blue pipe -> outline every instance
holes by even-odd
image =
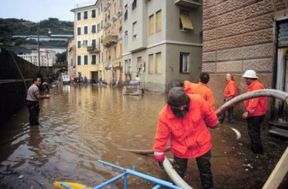
[[[125,172],[121,174],[110,179],[106,181],[102,184],[98,185],[101,186],[101,187],[96,187],[93,189],[97,189],[102,187],[121,178],[123,175],[124,177],[124,184],[126,184],[128,183],[125,181],[127,174],[130,174],[134,176],[139,177],[143,179],[157,184],[155,187],[157,188],[157,185],[159,185],[171,188],[172,189],[182,189],[179,187],[174,185],[173,183],[160,179],[144,174],[136,171],[135,170],[127,169],[124,168],[111,163],[106,162],[101,160],[96,160],[99,162],[105,165],[122,170]],[[125,185],[123,186],[126,187]],[[105,185],[103,185],[104,183]]]
[[[118,175],[114,177],[113,177],[110,179],[100,184],[93,188],[95,189],[99,189],[113,182],[122,178],[124,176],[125,178],[127,173],[125,172],[123,173]]]

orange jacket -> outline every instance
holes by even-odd
[[[187,80],[185,80],[184,83],[184,89],[187,94],[195,94],[195,88],[196,88],[198,84],[197,83],[193,83]]]
[[[197,83],[193,83],[186,80],[184,82],[184,89],[187,94],[200,94],[208,103],[209,107],[213,108],[211,109],[214,110],[215,110],[215,102],[212,90],[208,87],[208,85],[201,82]]]
[[[214,128],[218,125],[218,119],[214,111],[209,108],[207,102],[200,95],[194,94],[189,95],[190,99],[190,103],[189,110],[186,115],[182,118],[177,118],[171,110],[169,105],[167,105],[161,110],[159,114],[158,125],[155,137],[153,148],[154,152],[164,152],[166,147],[167,142],[170,138],[171,151],[176,157],[183,158],[193,158],[198,157],[204,154],[209,151],[212,147],[212,138],[208,130],[206,123],[207,123],[209,127]]]
[[[255,98],[244,101],[245,110],[248,112],[248,117],[252,117],[264,115],[267,111],[268,107],[268,102],[267,97],[257,97],[259,98]],[[262,85],[258,80],[256,80],[251,83],[251,84],[247,86],[247,92],[253,91],[255,90],[264,89],[263,83]]]
[[[226,82],[226,86],[224,90],[224,99],[226,99],[230,97],[236,97],[234,96],[238,95],[237,83],[236,82],[232,80],[229,80]]]

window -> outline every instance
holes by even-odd
[[[88,65],[88,56],[86,55],[84,55],[84,65]]]
[[[155,69],[153,61],[153,54],[149,54],[148,61],[149,69],[148,73],[150,74],[154,74],[154,69]]]
[[[88,43],[88,41],[87,40],[83,40],[83,47],[87,47]]]
[[[156,12],[156,32],[161,32],[161,28],[162,30],[161,25],[161,10],[160,10]]]
[[[94,65],[96,64],[96,55],[92,55],[92,60],[91,64]]]
[[[77,41],[77,47],[80,48],[81,48],[81,41]]]
[[[155,66],[155,72],[156,74],[160,74],[161,72],[161,52],[157,52],[159,53],[156,53],[156,66],[155,64],[156,68]]]
[[[128,45],[128,31],[125,31],[124,42],[125,45]]]
[[[77,65],[81,65],[81,56],[77,56]]]
[[[133,0],[132,6],[132,10],[136,8],[137,6],[137,0]]]
[[[88,34],[88,26],[84,26],[84,34]]]
[[[153,14],[149,16],[149,35],[152,35],[154,32],[154,15]]]
[[[129,73],[129,67],[128,69],[129,63],[128,65],[128,60],[125,60],[124,71],[125,74]]]
[[[135,21],[132,25],[132,39],[135,40],[136,40],[137,34],[137,27],[136,29],[137,25],[137,22]]]
[[[96,33],[96,25],[92,25],[92,33]]]
[[[180,55],[180,73],[189,73],[189,53],[185,53],[181,52]]]
[[[93,10],[92,11],[91,17],[94,18],[96,17],[96,10],[95,9]]]
[[[88,17],[88,12],[86,10],[84,13],[84,19],[87,19]]]
[[[96,48],[96,39],[93,39],[92,42],[92,48]]]
[[[77,30],[77,35],[81,35],[81,27],[78,27]]]
[[[125,10],[124,16],[124,20],[127,20],[128,16],[128,10]]]
[[[137,62],[136,69],[137,67],[137,72],[138,74],[141,70],[143,66],[142,64],[143,62],[142,61],[142,57],[140,56],[141,57],[137,57]]]
[[[180,10],[180,29],[183,30],[193,30],[192,20],[191,19],[188,11]]]
[[[81,20],[81,13],[79,13],[81,12],[77,13],[77,20]]]

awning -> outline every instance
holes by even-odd
[[[192,30],[193,30],[192,20],[191,19],[188,15],[180,14],[180,19],[182,26],[183,29]]]

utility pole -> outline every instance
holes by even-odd
[[[38,38],[37,42],[37,46],[38,60],[38,72],[40,72],[40,47],[39,36],[40,22],[42,21],[39,21],[37,29],[37,38]]]

